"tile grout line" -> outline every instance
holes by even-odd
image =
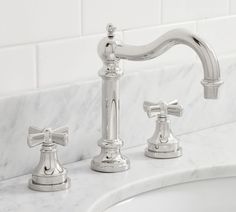
[[[231,0],[228,0],[228,15],[231,15]]]
[[[7,48],[15,47],[19,46],[41,44],[50,42],[54,42],[67,40],[72,39],[83,38],[102,35],[106,33],[104,32],[96,33],[84,34],[84,27],[82,23],[81,30],[82,35],[78,35],[68,36],[43,40],[33,41],[18,43],[12,44],[8,44],[0,46],[0,49]],[[223,18],[223,19],[225,18],[236,17],[236,15],[235,14],[231,14],[229,15],[216,17],[206,18],[208,19],[191,20],[179,22],[175,22],[163,24],[163,20],[160,21],[162,22],[159,26],[155,25],[143,27],[139,27],[131,28],[124,31],[141,30],[141,29],[143,30],[154,27],[160,27],[173,25],[182,24],[193,23],[197,21],[198,22],[204,20],[210,21],[213,20],[217,20]],[[162,17],[163,15],[163,11],[161,15]],[[163,18],[164,17],[160,18],[163,19]],[[81,11],[82,13],[82,8]],[[81,22],[83,21],[82,19]]]
[[[80,18],[81,30],[81,34],[83,37],[84,33],[84,18],[83,13],[84,15],[83,11],[83,7],[84,3],[83,5],[83,0],[80,0]]]
[[[160,25],[163,25],[163,0],[160,0]]]
[[[49,42],[53,42],[66,40],[71,39],[81,38],[83,36],[74,35],[76,36],[71,36],[59,38],[50,39],[38,41],[32,41],[19,43],[11,44],[4,45],[0,46],[0,49],[9,48],[11,48],[21,46],[32,45],[36,45]],[[99,35],[98,33],[97,35]]]

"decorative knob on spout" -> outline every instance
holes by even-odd
[[[113,26],[113,24],[109,23],[106,28],[106,29],[108,33],[108,37],[114,37],[114,32],[116,31],[116,27]]]
[[[59,162],[57,156],[57,152],[56,145],[58,144],[64,146],[66,146],[68,142],[68,135],[69,131],[67,127],[63,127],[53,130],[49,128],[40,129],[35,127],[30,127],[28,136],[27,141],[29,147],[34,147],[42,144],[40,160],[39,163],[35,169],[32,174],[32,179],[29,180],[29,188],[34,190],[41,191],[57,191],[66,189],[70,187],[70,180],[67,176],[67,171]]]
[[[168,119],[168,115],[178,116],[178,117],[182,116],[183,107],[179,104],[177,100],[168,103],[161,101],[157,103],[145,102],[144,101],[143,107],[149,118],[156,117],[157,117],[156,126],[155,132],[154,132],[153,136],[149,139],[148,140],[148,146],[145,151],[145,155],[149,157],[156,158],[162,158],[160,159],[178,157],[182,155],[182,149],[180,146],[179,141],[173,134],[170,127],[170,122]]]

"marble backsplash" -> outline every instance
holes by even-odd
[[[88,82],[73,84],[52,89],[31,92],[23,95],[9,97],[0,99],[0,180],[28,173],[37,165],[39,158],[39,151],[40,147],[29,148],[26,141],[28,126],[47,127],[55,128],[61,126],[68,126],[70,129],[70,141],[68,147],[59,147],[59,158],[62,163],[68,163],[84,159],[92,156],[98,153],[97,141],[101,135],[101,82],[99,78],[97,80]],[[155,123],[155,119],[148,119],[142,108],[142,104],[144,100],[156,101],[161,100],[169,101],[177,98],[184,107],[184,113],[182,117],[178,118],[171,118],[173,131],[178,135],[200,130],[214,126],[236,121],[236,97],[235,93],[236,89],[236,57],[230,57],[220,59],[220,64],[222,72],[222,78],[225,83],[221,88],[220,99],[216,100],[205,100],[203,97],[203,88],[199,81],[203,78],[203,72],[200,64],[193,64],[171,67],[164,67],[153,70],[146,70],[135,73],[126,74],[121,80],[121,137],[125,143],[124,148],[140,145],[145,143],[147,138],[151,136],[153,132]]]

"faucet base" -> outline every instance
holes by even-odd
[[[39,184],[35,183],[32,179],[29,180],[28,185],[29,188],[36,191],[49,192],[53,192],[58,191],[65,190],[69,188],[70,188],[71,182],[70,178],[67,178],[63,183],[57,184]]]
[[[93,159],[91,162],[91,169],[95,171],[108,173],[112,173],[125,171],[129,169],[130,167],[130,162],[128,158],[119,152],[115,154],[112,154],[115,152],[110,152],[113,150],[109,149],[105,151],[103,149],[100,154],[100,155],[97,156],[93,158]]]
[[[182,156],[182,148],[180,147],[175,151],[167,152],[163,152],[153,151],[147,148],[145,150],[145,156],[157,159],[169,159],[178,157]]]
[[[101,148],[101,151],[99,155],[94,157],[92,161],[91,162],[91,169],[95,171],[109,173],[120,172],[128,170],[130,167],[130,163],[129,159],[125,156],[121,154],[121,148],[123,145],[123,141],[120,139],[108,140],[104,139],[100,139],[98,142],[98,146],[102,147]]]

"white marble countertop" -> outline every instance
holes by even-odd
[[[232,176],[236,176],[236,123],[232,123],[193,133],[186,135],[180,136],[183,148],[183,156],[175,159],[157,160],[145,157],[143,153],[144,146],[129,149],[123,152],[131,159],[131,169],[127,172],[107,174],[91,171],[89,167],[90,160],[86,160],[68,165],[69,175],[72,181],[72,185],[70,189],[66,191],[54,192],[48,193],[32,191],[27,188],[27,183],[30,176],[23,176],[0,182],[0,212],[27,212],[31,211],[38,212],[63,212],[67,211],[74,212],[100,212],[117,202],[145,191],[163,187],[169,185],[196,180]]]

